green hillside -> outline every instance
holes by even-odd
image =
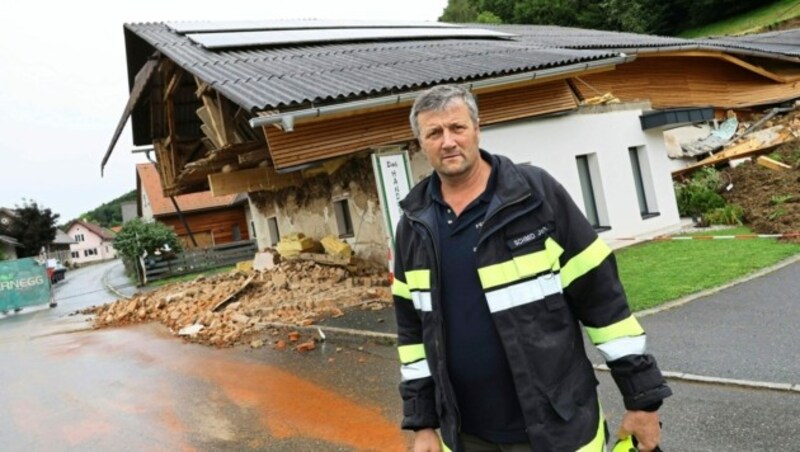
[[[800,17],[800,0],[780,0],[761,7],[754,10],[731,17],[715,23],[692,29],[680,33],[679,37],[692,38],[725,35],[736,35],[761,32],[774,25]]]
[[[99,224],[104,227],[111,227],[121,225],[122,221],[121,204],[128,201],[132,201],[136,200],[136,190],[131,191],[88,212],[81,214],[80,218],[86,220]]]

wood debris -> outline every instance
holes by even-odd
[[[742,131],[715,153],[691,165],[672,172],[672,177],[676,179],[681,178],[699,169],[709,166],[714,166],[728,162],[732,160],[758,156],[766,153],[783,144],[792,142],[800,138],[800,111],[792,109],[773,109],[752,124],[741,122],[737,125]],[[778,113],[788,113],[783,116],[777,116]]]
[[[756,161],[757,164],[772,170],[778,171],[782,171],[791,170],[793,166],[778,161],[770,158],[766,156],[759,156]]]

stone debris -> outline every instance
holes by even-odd
[[[385,308],[392,305],[388,274],[384,269],[364,264],[350,267],[328,266],[305,260],[285,260],[268,271],[233,272],[198,278],[192,281],[168,285],[150,292],[142,293],[129,300],[121,300],[105,305],[84,310],[84,314],[95,314],[94,323],[95,328],[124,325],[150,321],[159,321],[186,340],[219,347],[226,347],[241,343],[258,349],[254,341],[271,332],[276,336],[270,324],[312,325],[321,317],[342,316],[345,309],[358,306],[367,309]],[[267,341],[279,349],[285,348],[288,341],[299,351],[306,352],[314,348],[301,340],[299,333],[293,332],[286,336]]]
[[[353,253],[352,249],[349,244],[346,243],[331,235],[321,238],[321,242],[326,254],[344,260],[348,260],[352,257]]]
[[[282,237],[276,247],[277,250],[283,258],[290,258],[301,253],[314,251],[319,248],[317,243],[311,238],[307,237],[302,233],[297,233]]]

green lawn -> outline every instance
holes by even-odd
[[[620,275],[632,309],[636,311],[650,308],[695,292],[715,287],[774,264],[800,252],[800,244],[779,242],[774,239],[741,239],[737,240],[694,240],[649,242],[625,248],[616,252]],[[731,235],[752,233],[746,228],[735,228],[699,234],[696,235]]]
[[[758,31],[762,28],[781,21],[787,20],[800,15],[800,0],[780,0],[751,11],[732,17],[728,18],[716,23],[693,29],[682,32],[679,36],[686,38],[693,38],[724,35],[732,35]]]

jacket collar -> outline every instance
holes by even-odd
[[[497,183],[494,193],[494,197],[489,207],[490,211],[501,207],[507,203],[514,201],[531,192],[530,186],[515,164],[505,156],[491,154],[481,148],[481,158],[492,162],[492,166],[497,173]],[[406,214],[416,218],[421,217],[424,211],[431,206],[433,199],[432,184],[438,181],[431,175],[418,183],[400,203],[400,207]]]

